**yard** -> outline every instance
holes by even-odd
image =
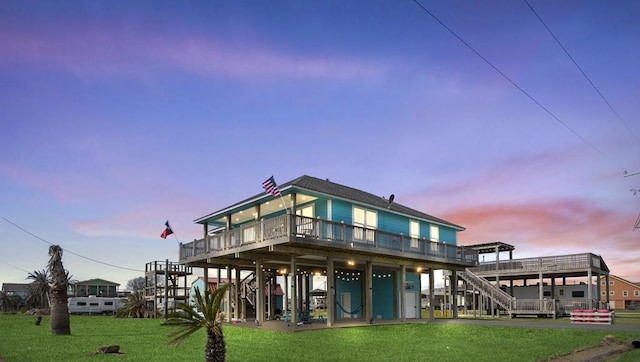
[[[227,344],[227,361],[413,361],[421,359],[463,361],[538,361],[600,343],[605,335],[612,334],[619,340],[630,341],[640,339],[640,314],[631,314],[626,322],[639,325],[639,332],[620,332],[550,328],[446,324],[438,323],[386,325],[315,330],[301,333],[288,333],[227,325],[223,328]],[[17,315],[0,315],[0,361],[97,361],[117,359],[130,361],[167,360],[203,361],[205,337],[203,330],[180,346],[168,346],[166,335],[172,328],[159,325],[162,319],[119,319],[103,316],[71,316],[71,336],[53,336],[49,329],[48,317],[45,317],[41,326],[35,326],[33,317]],[[122,356],[102,355],[89,356],[97,347],[110,344],[120,345]],[[640,361],[640,350],[635,350],[621,357],[620,361]]]

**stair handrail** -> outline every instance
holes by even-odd
[[[486,294],[492,297],[495,301],[497,303],[507,310],[512,310],[514,298],[510,295],[494,285],[484,278],[476,275],[468,270],[459,272],[459,276],[466,281],[471,284],[476,288],[480,290]]]

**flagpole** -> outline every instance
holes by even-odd
[[[180,243],[180,241],[179,241],[175,232],[171,226],[170,225],[167,219],[167,224],[169,225],[170,231],[171,229],[173,236],[174,234],[174,237],[178,243],[179,245]]]

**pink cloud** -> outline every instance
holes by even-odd
[[[172,70],[210,77],[220,76],[252,81],[268,78],[303,79],[317,79],[328,78],[341,80],[358,79],[380,79],[386,71],[384,66],[368,61],[322,56],[306,56],[274,49],[256,42],[240,46],[232,46],[218,39],[172,35],[164,36],[156,31],[140,31],[132,32],[114,28],[98,27],[85,24],[82,31],[70,31],[56,30],[45,35],[28,32],[6,31],[0,35],[0,65],[36,65],[47,69],[60,69],[84,78],[107,78],[115,76],[127,76],[148,77],[158,71]]]
[[[613,274],[627,278],[640,280],[640,267],[637,262],[640,256],[637,251],[637,242],[638,234],[633,232],[631,223],[636,215],[595,207],[582,200],[565,199],[529,203],[505,204],[488,204],[457,208],[441,217],[467,227],[467,230],[459,234],[459,243],[465,245],[496,241],[506,242],[515,246],[514,258],[519,258],[592,252],[602,256]]]

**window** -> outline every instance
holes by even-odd
[[[585,292],[583,291],[572,291],[572,298],[584,298]]]
[[[602,291],[601,294],[602,296],[606,296],[606,291]]]
[[[303,235],[308,236],[313,235],[313,228],[314,208],[312,203],[311,205],[300,208],[296,210],[296,215],[303,217],[301,218],[297,218],[296,223],[297,221],[297,233]]]
[[[614,291],[610,291],[609,294],[610,296],[614,296],[615,294],[615,292]]]
[[[603,279],[601,282],[601,286],[605,286],[606,284],[606,283]]]
[[[610,281],[609,284],[611,286],[615,285],[614,284],[614,281]]]
[[[435,244],[439,242],[439,229],[437,225],[430,225],[430,235],[429,233],[431,244],[431,251],[436,254],[438,250],[438,246],[439,245]]]
[[[377,227],[377,214],[373,211],[362,209],[357,207],[353,207],[353,226],[354,224],[353,236],[354,240],[365,240],[372,243],[375,239],[375,230]]]
[[[86,306],[86,302],[77,302],[77,305],[80,306]]]
[[[634,296],[636,297],[640,296],[640,290],[634,290]]]
[[[410,228],[411,248],[416,249],[420,248],[419,247],[420,227],[420,226],[419,222],[412,220],[410,220]]]
[[[559,291],[559,295],[562,296],[564,296],[564,289],[560,289]]]
[[[104,302],[105,306],[112,306],[113,304],[113,302],[111,301],[106,301]]]
[[[628,297],[628,292],[627,290],[623,290],[622,292],[622,296],[624,297]]]
[[[551,296],[551,292],[549,291],[543,291],[543,296],[545,297],[549,297]]]

